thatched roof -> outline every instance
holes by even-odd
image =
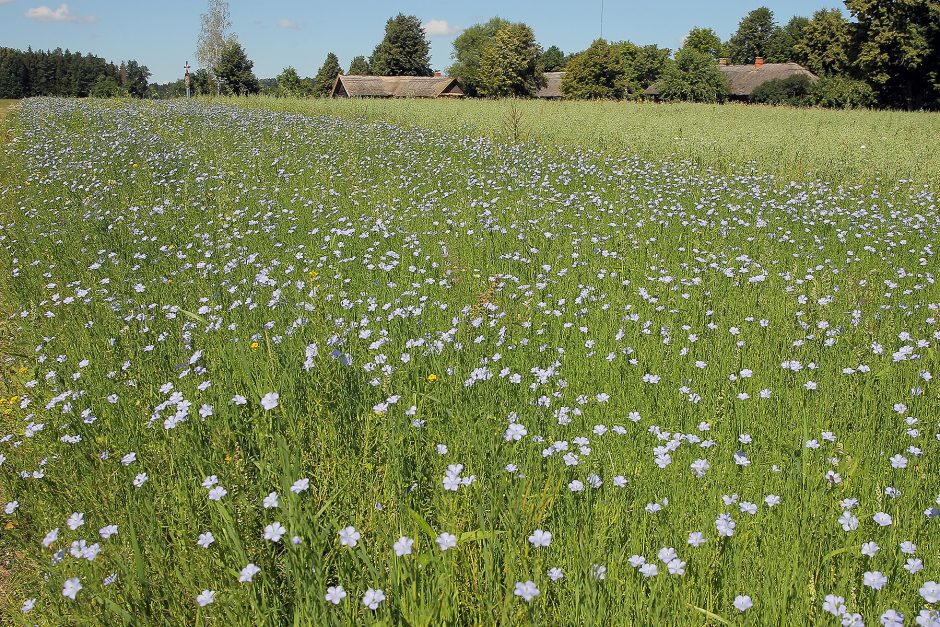
[[[764,63],[758,68],[755,64],[737,65],[719,65],[719,70],[723,72],[729,80],[729,94],[734,97],[749,97],[757,87],[763,83],[771,80],[788,78],[797,75],[803,75],[813,82],[819,80],[817,76],[807,69],[796,63]],[[644,91],[644,95],[653,96],[660,95],[656,85],[652,85]]]
[[[546,80],[546,86],[539,89],[535,95],[538,98],[562,98],[563,96],[560,89],[562,80],[566,73],[564,72],[545,72],[544,76]]]
[[[378,98],[405,97],[427,98],[448,97],[460,97],[464,95],[456,79],[451,77],[380,76],[340,75],[336,79],[331,93],[331,97],[374,97]]]

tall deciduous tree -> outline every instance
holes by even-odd
[[[561,91],[568,99],[622,99],[625,95],[630,77],[625,58],[618,50],[603,39],[596,39],[588,49],[572,58],[568,63],[566,73],[561,84]]]
[[[492,43],[485,48],[481,57],[478,78],[478,94],[485,97],[518,96],[532,96],[537,89],[545,84],[544,72],[539,62],[541,52],[531,28],[524,24],[514,24],[502,28],[498,31]]]
[[[801,16],[794,16],[787,24],[776,30],[769,42],[765,61],[773,63],[780,63],[797,62],[805,65],[803,57],[796,48],[803,36],[806,27],[809,23],[809,19]]]
[[[565,55],[558,46],[552,45],[541,54],[540,61],[542,66],[546,72],[562,71],[565,67]]]
[[[348,72],[349,75],[369,75],[372,73],[368,62],[364,56],[360,55],[353,58],[350,65]]]
[[[695,27],[691,30],[686,37],[683,43],[683,48],[695,50],[709,55],[716,59],[724,56],[724,47],[721,38],[710,28]]]
[[[676,53],[675,63],[667,67],[659,84],[659,91],[662,98],[669,101],[720,102],[726,99],[728,92],[728,81],[711,56],[693,49],[683,49]]]
[[[342,69],[340,65],[338,57],[334,53],[330,52],[318,72],[314,80],[314,96],[326,96],[330,94],[333,85],[337,76],[342,73]]]
[[[498,31],[502,28],[512,25],[509,21],[495,17],[484,23],[472,25],[455,38],[453,45],[454,49],[451,56],[454,61],[453,65],[449,68],[448,73],[459,80],[461,86],[468,96],[478,96],[478,76],[481,58],[485,49],[492,44]]]
[[[252,71],[253,62],[249,59],[240,43],[234,38],[230,38],[224,46],[218,63],[213,69],[215,75],[231,93],[238,96],[258,93],[260,89],[259,82]]]
[[[940,85],[938,81],[940,57],[940,4],[935,0],[846,0],[846,5],[856,21],[857,50],[857,66],[874,86],[882,103],[889,106],[899,106],[911,109],[926,106],[936,107],[940,98]]]
[[[305,84],[294,67],[288,65],[277,77],[277,93],[279,96],[292,97],[303,96],[306,92]]]
[[[670,49],[652,45],[638,46],[627,40],[610,46],[619,52],[624,59],[627,69],[628,91],[637,94],[660,79],[666,67],[672,62]]]
[[[388,76],[432,76],[430,64],[430,44],[418,18],[399,13],[396,17],[389,19],[386,24],[384,39],[376,47],[370,60],[370,65],[374,74]]]
[[[147,93],[149,85],[148,79],[152,76],[147,66],[141,66],[136,60],[128,60],[124,66],[125,70],[122,75],[123,82],[122,87],[127,91],[129,95],[140,98],[144,98]]]
[[[228,39],[228,30],[231,26],[229,6],[227,0],[208,0],[207,12],[201,15],[201,28],[196,51],[196,58],[199,63],[208,70],[210,78],[213,82],[217,95],[221,90],[221,85],[213,69],[219,64]]]
[[[844,74],[849,70],[851,62],[851,51],[853,40],[852,27],[838,9],[818,10],[803,30],[801,40],[794,46],[805,66],[817,74]]]
[[[742,64],[753,63],[756,57],[766,57],[769,50],[769,44],[777,29],[772,12],[768,7],[760,7],[747,14],[740,22],[737,30],[728,43],[728,51],[733,63]]]

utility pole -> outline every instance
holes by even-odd
[[[190,66],[187,60],[184,67],[185,71],[184,80],[186,91],[186,96],[187,98],[191,97],[190,80]]]
[[[604,0],[601,0],[600,15],[600,38],[603,39],[604,33],[603,29],[604,15]]]

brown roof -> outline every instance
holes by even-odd
[[[463,91],[453,77],[382,76],[338,75],[330,96],[337,97],[405,97],[434,98],[443,96],[452,97],[458,97],[463,96]]]
[[[750,96],[756,87],[763,83],[771,80],[788,78],[797,75],[804,75],[814,82],[819,78],[810,71],[797,63],[765,63],[758,69],[754,64],[738,65],[719,65],[719,69],[729,78],[729,95],[734,96],[745,97]],[[645,90],[643,94],[654,96],[660,94],[655,84],[650,86]]]
[[[546,80],[546,85],[538,90],[535,95],[538,98],[562,98],[563,95],[560,89],[562,80],[566,73],[564,72],[545,72],[544,76]]]

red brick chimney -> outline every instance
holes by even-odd
[[[725,66],[729,65],[729,59],[724,57],[720,58],[719,59],[719,65],[721,66]]]
[[[764,63],[764,58],[759,56],[760,57],[756,57],[755,62],[755,69],[759,70],[761,68]]]
[[[441,71],[435,71],[434,74],[435,77],[440,77],[442,76]]]

